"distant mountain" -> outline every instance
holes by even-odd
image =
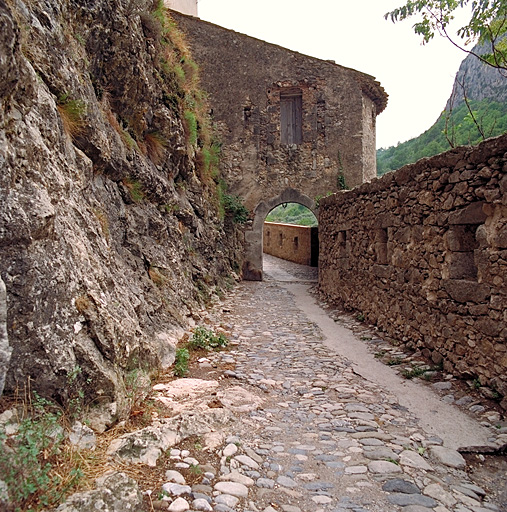
[[[461,64],[455,79],[452,92],[441,115],[434,125],[418,137],[393,147],[377,149],[377,174],[380,175],[391,170],[395,170],[409,163],[413,163],[421,158],[435,155],[458,145],[477,144],[485,137],[497,136],[507,131],[507,76],[498,70],[481,62],[476,56],[468,55]],[[479,54],[487,52],[485,47],[476,46],[473,51]]]

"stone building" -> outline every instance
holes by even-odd
[[[243,198],[246,206],[253,214],[251,227],[245,232],[246,248],[243,275],[244,279],[262,279],[262,229],[265,217],[271,209],[282,203],[293,201],[315,210],[314,197],[342,189],[344,183],[350,188],[372,179],[376,174],[375,131],[376,117],[386,106],[387,94],[373,77],[349,68],[298,53],[218,26],[192,17],[173,12],[174,17],[186,35],[194,57],[200,66],[202,87],[209,93],[214,118],[220,128],[222,147],[222,163],[229,187],[229,192]]]
[[[198,4],[197,0],[164,0],[164,4],[170,9],[183,13],[188,15],[197,16],[197,12]]]

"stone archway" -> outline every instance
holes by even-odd
[[[243,279],[253,281],[262,281],[263,255],[263,229],[265,218],[272,209],[281,204],[286,203],[299,203],[311,210],[318,219],[318,211],[315,205],[315,201],[309,197],[292,188],[287,188],[279,195],[268,200],[260,202],[254,209],[254,217],[252,227],[245,232],[245,258],[243,266]]]

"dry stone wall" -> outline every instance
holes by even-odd
[[[320,254],[319,267],[319,286],[322,293],[330,300],[349,309],[361,312],[366,319],[414,349],[419,349],[436,364],[442,363],[445,370],[464,377],[476,378],[505,396],[507,390],[507,135],[486,141],[476,148],[462,147],[408,166],[347,192],[339,193],[322,200],[319,215]]]

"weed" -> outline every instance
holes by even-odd
[[[389,366],[395,366],[399,365],[403,363],[403,359],[400,357],[396,357],[387,361],[386,364]]]
[[[77,33],[74,33],[74,37],[79,44],[83,46],[86,46],[86,42],[84,38],[81,34]]]
[[[364,336],[360,337],[360,340],[365,341],[371,341],[372,339],[371,337],[367,336]]]
[[[129,177],[123,179],[123,185],[127,188],[133,201],[137,203],[143,201],[145,197],[143,192],[142,185],[140,182]]]
[[[356,319],[361,322],[363,322],[365,319],[365,315],[363,313],[359,313],[356,315]]]
[[[101,227],[102,235],[103,233],[104,237],[109,238],[110,233],[109,228],[109,224],[108,219],[106,213],[99,208],[93,208],[92,211],[99,223]]]
[[[320,205],[320,201],[324,198],[329,196],[333,193],[329,191],[325,193],[327,194],[320,194],[316,196],[314,200],[315,204],[315,208],[318,209]]]
[[[202,451],[203,449],[203,445],[198,441],[197,440],[194,444],[194,449],[197,451]]]
[[[387,351],[386,350],[382,350],[380,351],[375,353],[374,356],[375,358],[380,359],[386,355]]]
[[[389,457],[385,459],[387,461],[399,466],[399,462],[396,460],[392,458]]]
[[[180,348],[176,350],[174,368],[173,372],[176,377],[184,377],[188,372],[189,352],[187,348]]]
[[[82,294],[84,295],[81,295],[75,299],[75,306],[77,310],[80,314],[82,314],[88,310],[90,309],[92,303],[88,295],[86,294]]]
[[[202,468],[198,465],[190,465],[189,470],[191,473],[195,475],[199,475],[203,473],[203,472]]]
[[[85,126],[84,119],[87,109],[86,103],[82,100],[70,99],[68,93],[60,95],[56,105],[62,121],[64,131],[73,139],[74,139],[82,134]]]
[[[230,216],[233,222],[237,224],[243,224],[247,222],[249,218],[250,214],[249,210],[244,206],[243,201],[239,196],[234,195],[224,194],[223,197],[223,203],[226,215]]]
[[[403,370],[402,374],[404,378],[410,379],[424,375],[427,370],[427,368],[414,366],[410,369],[407,369]]]
[[[341,173],[340,173],[337,178],[337,182],[339,190],[347,190],[348,188],[346,184],[345,178],[343,174]]]
[[[227,346],[228,341],[224,334],[220,333],[217,335],[212,331],[203,327],[199,326],[196,327],[192,336],[188,344],[189,347],[193,349],[205,349],[203,350],[219,349]]]
[[[480,380],[477,378],[472,381],[472,385],[473,389],[474,389],[478,390],[481,386]]]
[[[164,206],[165,211],[168,213],[172,213],[177,212],[180,210],[180,206],[177,203],[173,202],[175,203],[169,203],[165,205]]]
[[[140,368],[134,368],[126,373],[125,378],[126,397],[127,397],[129,406],[131,410],[137,408],[146,396],[147,392],[146,391],[148,387],[149,379],[145,371]]]

